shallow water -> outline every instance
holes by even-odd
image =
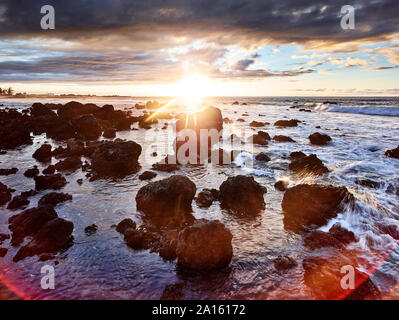
[[[246,219],[233,216],[221,210],[217,201],[208,209],[199,209],[193,201],[193,213],[196,218],[218,219],[232,231],[234,256],[228,269],[204,276],[181,272],[173,262],[165,262],[155,253],[133,250],[126,246],[121,235],[110,226],[130,217],[140,225],[142,215],[136,210],[135,197],[138,190],[147,183],[139,180],[137,173],[117,181],[101,180],[90,182],[81,169],[67,176],[68,184],[61,191],[73,194],[73,200],[56,206],[59,216],[74,222],[74,245],[66,251],[57,255],[58,266],[53,261],[40,262],[37,257],[31,257],[17,263],[11,261],[17,250],[6,242],[2,245],[10,250],[0,262],[2,273],[8,284],[26,298],[41,299],[159,299],[166,286],[183,282],[184,299],[231,299],[235,298],[254,299],[300,299],[315,298],[303,281],[302,259],[314,255],[328,257],[336,253],[331,249],[325,248],[312,252],[302,246],[302,236],[284,229],[281,205],[283,193],[273,189],[277,178],[288,180],[291,185],[314,182],[346,186],[358,199],[356,209],[343,212],[321,229],[326,230],[337,221],[355,233],[360,240],[346,248],[358,254],[361,267],[367,271],[380,267],[372,278],[382,292],[390,297],[396,293],[388,293],[399,280],[399,257],[398,242],[378,230],[376,224],[382,222],[399,225],[399,207],[398,196],[385,192],[390,183],[399,184],[399,160],[385,157],[383,152],[398,146],[399,128],[398,117],[315,110],[313,105],[323,101],[315,98],[310,101],[312,112],[301,112],[297,109],[289,109],[294,99],[237,98],[248,105],[232,105],[234,98],[216,98],[208,102],[222,110],[224,116],[236,121],[240,117],[246,121],[223,125],[227,131],[239,134],[244,141],[254,131],[265,130],[272,136],[279,134],[291,136],[297,143],[284,143],[270,142],[267,147],[257,147],[255,153],[264,150],[272,160],[266,164],[254,163],[253,167],[243,165],[244,154],[232,165],[225,166],[209,165],[202,167],[187,167],[175,173],[187,175],[196,185],[198,190],[205,188],[216,188],[231,175],[250,174],[269,191],[265,194],[266,209],[256,218]],[[23,176],[25,170],[37,164],[40,170],[46,168],[32,159],[32,153],[47,139],[43,135],[34,137],[34,144],[0,156],[0,168],[18,167],[19,171],[14,175],[0,177],[0,181],[17,190],[14,195],[34,188],[34,181]],[[139,160],[143,171],[166,155],[158,152],[158,157],[150,156],[156,146],[164,146],[173,142],[166,138],[168,130],[161,130],[164,123],[172,120],[160,120],[152,129],[118,132],[117,137],[136,141],[145,148]],[[330,170],[329,174],[318,178],[296,176],[286,169],[289,163],[288,155],[295,150],[316,154]],[[371,101],[342,99],[341,105],[398,108],[398,99],[370,98]],[[252,120],[274,122],[281,119],[300,119],[299,127],[279,129],[271,125],[253,130],[248,125]],[[40,290],[41,267],[46,264],[55,266],[55,290]],[[298,267],[280,273],[274,269],[273,261],[280,255],[289,255],[298,261]],[[129,108],[139,101],[144,102],[149,99],[113,99],[92,100],[99,105],[110,103],[119,109]],[[307,136],[316,131],[330,135],[333,140],[330,145],[322,147],[310,145]],[[7,219],[16,213],[1,207],[0,233],[9,233]],[[372,189],[355,184],[357,178],[367,178],[383,183],[379,189]],[[19,100],[0,101],[6,106],[25,108],[33,101]],[[94,223],[100,227],[96,234],[87,237],[83,228]],[[37,201],[47,192],[43,191],[30,199],[30,207],[36,206]],[[154,181],[167,177],[168,173],[158,172]],[[295,99],[302,105],[309,101],[305,99]],[[81,186],[75,181],[80,178],[84,180]],[[142,113],[138,110],[132,109],[133,115]]]

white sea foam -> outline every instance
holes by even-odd
[[[357,114],[374,115],[399,117],[399,108],[395,107],[371,106],[342,106],[335,104],[328,104],[318,103],[314,109],[314,110],[328,112],[350,113]]]

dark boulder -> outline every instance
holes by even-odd
[[[123,220],[117,225],[116,229],[118,232],[123,234],[125,233],[127,229],[132,228],[132,229],[136,229],[136,223],[132,220],[128,218]]]
[[[182,268],[201,271],[220,269],[228,266],[233,256],[232,241],[232,233],[220,222],[201,219],[197,221],[192,225],[186,228],[180,232],[176,248],[176,253],[178,260],[178,266]]]
[[[44,116],[57,117],[57,114],[49,108],[41,103],[34,103],[30,109],[30,113],[32,117],[40,117]]]
[[[253,135],[253,136],[249,138],[249,142],[253,141],[251,142],[254,144],[263,145],[267,145],[268,143],[271,139],[270,135],[266,132],[262,131],[257,132],[259,133]]]
[[[312,154],[307,156],[302,156],[298,155],[291,159],[291,163],[289,165],[289,169],[295,172],[295,173],[307,175],[308,174],[321,175],[329,172],[328,168],[324,166],[323,162],[322,162],[316,155]]]
[[[15,174],[19,171],[18,170],[17,168],[12,168],[8,169],[0,169],[0,176],[5,176]]]
[[[53,189],[57,190],[60,189],[66,185],[67,183],[66,179],[60,174],[54,174],[52,175],[38,176],[34,177],[36,190]]]
[[[73,240],[72,234],[74,226],[72,222],[65,220],[61,218],[55,218],[45,223],[33,236],[33,239],[25,246],[21,247],[13,259],[16,262],[30,256],[43,254],[44,253],[56,253],[64,249],[68,248],[71,244]]]
[[[274,126],[283,127],[296,127],[300,121],[298,120],[293,119],[291,120],[280,120],[274,123]]]
[[[64,160],[62,160],[55,164],[55,169],[58,171],[75,171],[81,167],[82,166],[81,157],[79,156],[71,156],[73,157],[69,157]]]
[[[252,176],[247,176],[239,175],[234,177],[230,177],[222,183],[219,189],[220,193],[219,199],[221,203],[221,207],[230,211],[242,214],[251,215],[257,214],[265,208],[265,204],[263,194],[267,192],[266,188],[257,183]]]
[[[186,119],[186,114],[182,115],[176,123],[176,130],[179,131],[186,128],[196,130],[197,132],[202,129],[215,129],[219,131],[223,129],[223,118],[221,110],[217,108],[213,107],[209,107],[204,110],[193,115],[189,115],[189,119]]]
[[[385,152],[385,156],[393,158],[399,159],[399,148],[399,144],[397,148],[389,150]]]
[[[72,124],[74,127],[78,135],[84,139],[91,140],[96,139],[101,136],[102,132],[102,129],[96,118],[92,115],[84,115],[80,117],[72,120]]]
[[[143,173],[139,175],[139,179],[142,180],[149,180],[154,178],[158,175],[154,172],[150,171],[147,171],[143,172]]]
[[[38,161],[43,162],[47,162],[51,161],[52,155],[52,148],[50,144],[43,144],[42,146],[33,153],[32,157]]]
[[[368,179],[358,179],[354,182],[357,184],[366,187],[370,188],[377,189],[381,186],[381,183]]]
[[[140,145],[133,141],[125,141],[118,139],[117,140],[104,142],[99,145],[91,156],[92,159],[91,168],[97,177],[111,177],[122,178],[130,174],[138,171],[140,167],[138,161],[138,159],[141,153],[142,149]]]
[[[72,200],[72,195],[64,193],[63,193],[52,192],[45,195],[39,200],[38,205],[41,206],[49,205],[54,207],[55,206],[60,203],[70,200]]]
[[[150,216],[172,216],[178,214],[181,212],[191,212],[191,204],[196,192],[196,186],[191,180],[184,176],[179,175],[175,175],[168,178],[158,181],[150,183],[140,189],[136,196],[137,209]]]
[[[51,122],[47,124],[46,133],[47,137],[57,140],[66,140],[77,137],[76,136],[76,131],[71,122],[67,120],[58,118],[54,118]]]
[[[62,106],[61,105],[58,109],[58,114],[61,118],[70,120],[78,117],[84,115],[92,114],[98,111],[100,108],[94,104],[83,104],[75,101],[71,101]]]
[[[52,206],[42,206],[34,208],[28,209],[20,213],[9,218],[9,228],[12,233],[12,237],[11,244],[16,245],[22,243],[23,239],[28,236],[34,235],[49,221],[54,219],[58,217],[56,212]]]
[[[105,129],[103,133],[103,137],[110,139],[112,139],[116,137],[116,130],[113,128],[108,128],[106,129]]]
[[[93,225],[86,226],[84,230],[87,236],[88,234],[88,236],[92,235],[97,232],[98,228],[99,227],[95,224],[91,224]]]
[[[149,249],[156,250],[159,246],[159,235],[156,233],[150,232],[146,230],[141,228],[137,229],[132,228],[128,228],[124,233],[124,239],[128,246],[135,250],[144,250]]]
[[[327,186],[315,184],[310,185],[303,184],[287,189],[282,202],[282,207],[284,215],[284,224],[287,229],[300,230],[308,226],[321,226],[326,224],[328,220],[335,217],[345,204],[352,204],[356,198],[344,187]]]
[[[264,122],[252,121],[249,125],[249,126],[254,127],[262,127],[266,125],[266,123]]]
[[[12,210],[16,210],[27,206],[30,202],[26,197],[22,196],[15,196],[8,204],[7,209]]]
[[[212,205],[213,201],[217,200],[219,197],[219,191],[215,189],[203,189],[198,195],[195,200],[196,200],[197,206],[201,208],[207,208]]]
[[[263,152],[261,152],[255,156],[255,159],[258,161],[267,162],[271,160],[269,156],[265,153]]]
[[[28,177],[29,178],[33,178],[33,177],[38,175],[39,174],[39,170],[36,166],[33,168],[28,169],[24,172],[24,176]]]
[[[8,249],[4,248],[0,248],[0,256],[1,258],[5,256],[8,252]]]
[[[51,174],[50,175],[55,173],[56,167],[55,169],[55,165],[50,165],[42,171],[43,174],[47,175]]]
[[[315,145],[325,145],[332,140],[330,136],[325,134],[321,134],[317,132],[312,134],[309,137],[310,142]]]
[[[284,192],[286,189],[288,185],[289,184],[285,181],[282,180],[278,181],[274,184],[274,186],[276,190]]]
[[[291,138],[287,136],[281,135],[277,135],[273,137],[273,140],[279,142],[297,142]]]
[[[5,204],[11,200],[11,193],[8,187],[4,184],[0,182],[0,206],[4,205]]]

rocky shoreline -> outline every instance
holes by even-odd
[[[98,106],[90,103],[69,102],[65,104],[48,104],[34,103],[31,108],[22,112],[7,108],[0,109],[0,144],[1,154],[33,143],[31,135],[45,134],[50,143],[51,139],[66,144],[57,148],[46,142],[36,149],[32,155],[39,165],[48,165],[41,173],[36,166],[26,170],[23,175],[34,180],[35,189],[16,194],[11,188],[0,182],[0,206],[14,211],[22,210],[8,219],[10,234],[0,234],[0,258],[7,255],[7,249],[2,247],[3,243],[9,241],[11,245],[19,248],[12,261],[17,262],[31,256],[37,256],[41,261],[56,259],[57,254],[73,246],[74,225],[71,221],[58,217],[56,206],[66,201],[73,201],[73,197],[61,191],[68,182],[65,176],[79,169],[86,173],[87,183],[99,179],[121,179],[134,173],[140,173],[139,180],[152,180],[158,175],[155,171],[169,173],[169,177],[149,183],[140,188],[135,198],[137,209],[142,215],[143,224],[139,226],[130,219],[124,219],[115,228],[127,245],[134,250],[150,250],[166,260],[176,262],[177,268],[198,272],[208,272],[228,268],[234,254],[232,245],[233,235],[221,222],[205,219],[196,219],[192,213],[192,202],[196,201],[198,207],[207,208],[216,203],[234,219],[259,215],[268,205],[263,198],[268,190],[249,175],[238,175],[228,178],[216,189],[199,189],[188,177],[173,173],[181,167],[189,165],[179,162],[169,163],[167,158],[162,162],[154,164],[151,171],[142,171],[139,159],[144,147],[140,141],[114,139],[116,132],[132,130],[131,126],[136,123],[141,130],[147,130],[158,121],[157,117],[151,118],[161,106],[155,102],[149,102],[145,105],[136,105],[135,109],[144,111],[142,116],[132,116],[130,111],[117,110],[111,105]],[[340,251],[348,260],[351,254],[346,248],[347,244],[358,241],[354,234],[337,223],[327,232],[317,230],[348,206],[356,206],[356,196],[350,193],[345,186],[313,184],[299,184],[288,188],[283,181],[276,181],[275,189],[285,193],[281,204],[284,216],[284,227],[302,236],[305,246],[310,250],[331,247]],[[304,280],[318,298],[376,299],[382,295],[366,274],[358,271],[361,282],[355,290],[343,289],[336,285],[341,277],[339,267],[349,261],[337,258],[332,262],[315,258],[303,260]],[[174,115],[165,111],[156,116],[165,119],[176,119],[176,133],[190,128],[199,136],[202,129],[214,129],[221,133],[225,120],[219,108],[209,107],[187,120],[184,115]],[[326,176],[331,170],[314,154],[306,154],[298,150],[292,150],[288,169],[291,174],[301,176]],[[276,135],[272,138],[264,129],[270,123],[254,121],[249,127],[263,128],[252,136],[253,145],[267,146],[270,142],[287,143],[296,142],[290,136]],[[309,143],[321,148],[333,142],[332,137],[315,131],[309,137]],[[294,267],[298,264],[289,256],[282,256],[275,260],[275,270],[283,271]],[[293,119],[276,121],[272,126],[280,128],[294,128],[303,122]],[[235,153],[219,149],[217,158],[234,160]],[[393,225],[382,225],[395,239],[399,239],[399,230]],[[37,207],[29,208],[30,197],[43,192]],[[20,169],[1,167],[0,176],[14,175]],[[259,153],[253,157],[258,161],[267,162],[271,159],[265,153]],[[84,228],[87,235],[95,234],[99,228],[94,224]],[[385,156],[399,159],[398,148],[386,151]],[[176,138],[175,153],[179,153],[185,145]],[[204,156],[209,160],[212,152],[210,147]],[[373,187],[373,181],[363,181],[358,182]],[[58,159],[54,165],[50,164],[53,158]],[[392,186],[393,191],[397,190],[399,186]],[[194,149],[199,150],[200,146],[195,144]],[[202,160],[198,151],[198,161]]]

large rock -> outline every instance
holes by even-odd
[[[54,174],[52,175],[48,175],[42,176],[44,175],[36,176],[34,177],[36,190],[53,189],[57,190],[63,188],[67,183],[66,179],[60,174]]]
[[[255,215],[265,208],[265,204],[263,194],[267,192],[266,188],[257,183],[252,176],[247,176],[239,175],[234,177],[230,177],[222,183],[219,189],[220,191],[219,199],[221,203],[221,207],[235,213],[250,215]]]
[[[300,121],[298,120],[293,119],[291,120],[279,120],[273,124],[275,125],[273,126],[284,127],[296,127]]]
[[[56,218],[51,220],[44,224],[36,234],[34,234],[33,239],[25,246],[21,247],[13,259],[16,262],[30,256],[37,255],[44,253],[50,253],[54,254],[63,249],[68,248],[71,244],[73,240],[72,234],[73,230],[73,223],[69,221],[65,220],[61,218]]]
[[[203,189],[198,195],[196,198],[196,202],[198,207],[203,208],[207,208],[212,205],[213,201],[217,200],[219,197],[219,191],[215,189]]]
[[[140,168],[138,161],[138,159],[141,153],[142,149],[140,145],[133,141],[125,141],[118,139],[117,140],[104,142],[97,147],[95,151],[91,156],[92,159],[91,168],[96,177],[111,177],[122,178],[139,170]]]
[[[320,175],[329,172],[328,168],[324,166],[323,162],[314,154],[308,155],[308,156],[298,153],[294,156],[295,157],[291,156],[291,162],[289,165],[289,169],[299,174],[309,175],[307,174]]]
[[[19,195],[21,196],[15,196],[9,203],[7,207],[7,209],[12,210],[21,209],[19,208],[26,207],[30,202],[26,197]]]
[[[192,211],[191,204],[196,192],[196,186],[191,180],[184,176],[179,175],[175,175],[168,178],[158,181],[150,183],[140,189],[136,196],[137,209],[150,216],[172,216],[177,215],[182,212],[185,213]]]
[[[315,145],[325,145],[332,140],[330,136],[325,134],[321,134],[317,132],[312,134],[309,137],[310,142]]]
[[[228,266],[233,256],[232,241],[232,234],[222,223],[215,221],[201,220],[197,221],[192,225],[186,228],[180,232],[176,248],[176,252],[179,267],[195,270],[202,271],[218,269]]]
[[[176,130],[179,131],[186,128],[192,129],[197,131],[201,129],[215,129],[219,131],[223,129],[223,121],[222,112],[217,108],[213,107],[209,107],[204,110],[193,115],[189,115],[188,121],[186,121],[186,114],[180,117],[176,124]]]
[[[30,127],[31,123],[29,117],[22,114],[15,110],[0,110],[0,149],[14,149],[18,147],[23,145],[32,144],[32,141],[30,133]]]
[[[249,138],[249,142],[251,142],[251,138],[253,144],[263,145],[267,145],[268,143],[271,139],[270,135],[266,132],[262,131],[257,132],[259,133],[253,135],[253,136]]]
[[[57,140],[66,140],[77,137],[76,136],[76,131],[71,123],[72,122],[65,119],[57,118],[53,118],[46,126],[46,133],[47,137]]]
[[[92,115],[84,115],[72,120],[72,123],[78,135],[84,139],[90,140],[95,139],[96,139],[101,136],[102,132],[102,129],[96,118]]]
[[[288,189],[285,193],[282,203],[282,207],[284,215],[284,223],[286,228],[296,230],[300,230],[306,227],[313,226],[321,226],[326,224],[328,220],[335,217],[345,204],[353,203],[355,199],[353,195],[344,187],[337,187],[314,184],[310,185],[302,184]]]
[[[93,104],[84,104],[74,101],[72,101],[58,108],[58,114],[61,118],[69,120],[76,118],[83,115],[92,114],[101,109],[97,106]]]
[[[0,206],[4,205],[5,204],[11,200],[11,193],[8,187],[4,184],[0,182]]]
[[[55,169],[58,171],[75,171],[81,167],[82,166],[81,157],[79,156],[72,156],[60,161],[55,164]]]
[[[286,142],[297,142],[290,137],[282,135],[277,135],[273,137],[273,140],[279,142],[285,143]]]
[[[58,217],[56,212],[52,206],[39,206],[41,207],[31,208],[9,218],[9,228],[12,233],[12,239],[11,241],[14,245],[22,243],[23,239],[28,236],[35,234],[45,224],[49,221]]]
[[[32,117],[42,117],[44,116],[57,117],[57,114],[49,108],[41,103],[34,103],[31,108],[30,113]]]
[[[70,200],[72,200],[72,195],[64,193],[63,193],[52,192],[45,195],[39,200],[38,205],[41,206],[49,205],[51,206],[55,206],[60,203]]]
[[[50,144],[47,144],[45,143],[38,149],[33,153],[32,157],[38,161],[43,162],[47,162],[51,161],[52,155],[52,148]]]
[[[324,259],[316,257],[310,257],[312,258],[307,258],[303,261],[304,275],[304,282],[312,291],[318,299],[339,300],[373,300],[381,298],[381,294],[378,289],[373,283],[367,274],[360,271],[354,266],[354,289],[344,289],[340,283],[347,272],[341,273],[342,268],[346,266],[353,266],[353,262],[348,259],[336,258]]]
[[[385,156],[393,158],[399,159],[399,148],[399,144],[397,148],[389,150],[385,152]]]

